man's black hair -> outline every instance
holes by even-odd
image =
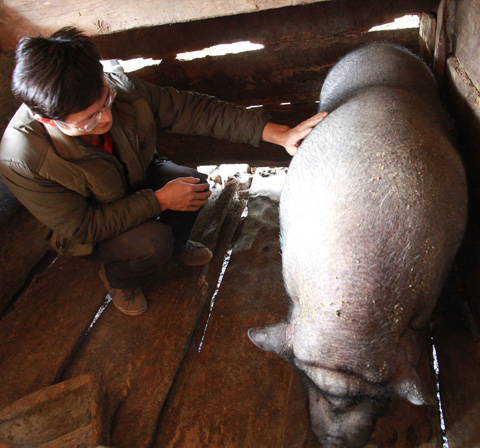
[[[32,111],[46,118],[61,120],[69,115],[85,110],[101,97],[103,84],[103,71],[100,54],[90,38],[74,27],[65,27],[52,34],[49,38],[39,37],[25,37],[19,43],[16,50],[16,65],[13,73],[12,90],[16,97],[29,106]]]

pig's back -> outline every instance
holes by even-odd
[[[439,292],[435,289],[450,266],[451,259],[458,248],[465,223],[466,188],[462,163],[429,105],[408,91],[386,86],[376,86],[363,89],[353,94],[316,127],[301,145],[290,166],[280,203],[282,252],[285,283],[293,301],[332,300],[361,294],[382,297],[389,305],[403,295],[415,291],[413,300],[424,301]]]

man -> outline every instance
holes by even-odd
[[[90,39],[75,28],[66,27],[53,34],[50,38],[30,37],[21,40],[16,51],[16,64],[13,75],[12,90],[23,103],[7,127],[0,148],[0,171],[7,185],[22,204],[52,231],[51,244],[59,253],[72,256],[84,256],[101,262],[100,275],[115,306],[123,313],[134,316],[145,312],[148,304],[141,290],[142,282],[176,253],[186,265],[199,266],[209,262],[213,254],[204,246],[188,239],[198,213],[210,195],[205,175],[191,168],[179,166],[158,156],[155,145],[163,129],[186,134],[205,135],[258,145],[263,140],[284,146],[290,154],[294,154],[299,143],[326,114],[318,114],[293,129],[269,122],[261,111],[246,110],[208,96],[150,84],[123,73],[104,74],[98,51]]]

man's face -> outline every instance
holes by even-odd
[[[102,92],[102,97],[85,110],[69,115],[62,121],[35,117],[43,123],[55,126],[63,133],[70,136],[78,136],[99,135],[107,133],[110,129],[113,123],[111,111],[111,106],[116,95],[116,91],[112,89],[105,83]]]
[[[104,134],[109,131],[112,125],[111,105],[116,94],[106,83],[102,90],[102,97],[88,108],[77,113],[67,116],[63,122],[57,123],[59,129],[67,135],[76,136],[81,136],[86,134],[97,135]],[[90,131],[89,129],[93,124],[93,127]]]

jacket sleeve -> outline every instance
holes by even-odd
[[[31,170],[25,164],[18,162],[5,163],[3,160],[0,164],[0,170],[5,183],[20,202],[40,221],[50,229],[79,244],[96,243],[114,236],[144,222],[148,219],[160,215],[161,211],[153,192],[149,190],[142,190],[109,203],[92,203],[85,197],[53,181],[42,177]]]
[[[221,101],[214,97],[187,91],[179,91],[170,87],[161,87],[142,81],[130,75],[131,80],[135,85],[140,93],[149,103],[154,112],[159,128],[169,128],[172,132],[186,134],[206,136],[259,146],[263,129],[269,118],[261,109],[246,109],[227,102]]]

